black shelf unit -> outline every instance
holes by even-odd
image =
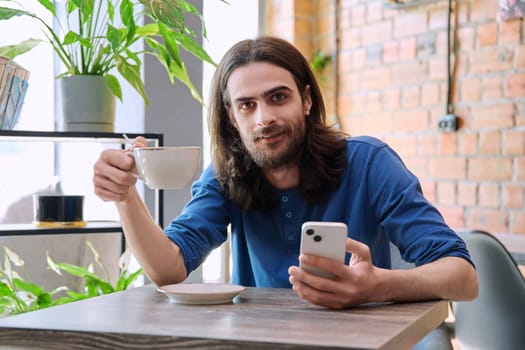
[[[94,132],[89,132],[41,131],[9,130],[0,130],[0,144],[2,141],[39,142],[45,141],[56,142],[76,142],[87,141],[97,143],[120,143],[123,149],[127,141],[122,133]],[[30,223],[18,224],[0,224],[0,236],[39,235],[44,235],[84,233],[89,234],[122,232],[121,224],[117,221],[88,221],[84,227],[38,227]],[[154,140],[156,146],[164,146],[164,136],[160,133],[126,133],[127,137],[132,139],[138,136],[143,136],[149,141]],[[156,198],[156,207],[155,218],[162,227],[163,221],[163,190],[155,190]],[[124,236],[122,235],[123,242],[122,246],[124,250]]]

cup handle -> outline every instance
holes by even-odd
[[[135,173],[132,171],[128,171],[129,174],[138,179],[143,180],[144,180],[139,174]],[[133,151],[126,151],[125,154],[131,157],[135,160],[135,164],[136,163],[136,159],[134,154]]]

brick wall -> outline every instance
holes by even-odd
[[[525,235],[525,26],[522,19],[497,21],[498,0],[462,0],[457,2],[453,15],[453,29],[457,49],[452,59],[453,76],[451,99],[454,113],[458,116],[459,131],[451,133],[440,133],[437,127],[439,117],[445,114],[447,97],[446,50],[447,1],[442,0],[408,9],[396,10],[384,7],[385,0],[267,0],[266,33],[280,36],[295,43],[308,58],[318,48],[333,55],[334,64],[324,72],[323,86],[329,114],[338,117],[341,127],[352,135],[367,134],[382,138],[399,153],[407,165],[420,178],[426,197],[440,209],[447,222],[454,228],[478,228],[505,235]]]

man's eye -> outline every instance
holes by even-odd
[[[286,100],[286,96],[285,94],[277,93],[279,94],[273,94],[271,100],[275,103],[280,103]]]
[[[239,108],[241,111],[245,111],[249,110],[253,108],[255,104],[252,102],[246,102],[242,103],[239,107]]]

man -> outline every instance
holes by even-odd
[[[192,186],[192,198],[180,215],[163,230],[152,219],[134,187],[136,179],[130,174],[134,167],[133,159],[120,150],[105,150],[94,166],[95,193],[101,198],[116,203],[127,240],[149,278],[158,285],[182,282],[190,272],[201,264],[210,251],[225,241],[230,223],[232,232],[233,282],[247,286],[270,287],[292,287],[300,297],[316,305],[338,309],[369,302],[435,299],[468,300],[476,297],[478,292],[477,277],[464,243],[444,222],[437,210],[424,199],[417,178],[407,170],[398,156],[387,145],[371,137],[348,137],[325,125],[325,110],[320,90],[308,63],[297,49],[284,40],[268,37],[239,42],[227,52],[217,68],[212,84],[209,116],[213,163]],[[349,232],[346,240],[347,264],[311,255],[299,255],[300,227],[304,221],[337,221],[347,223]],[[390,270],[390,241],[398,247],[404,259],[414,263],[417,267],[405,270]],[[298,260],[336,275],[334,280],[318,277],[298,267]],[[134,147],[144,146],[145,139],[137,138]]]

